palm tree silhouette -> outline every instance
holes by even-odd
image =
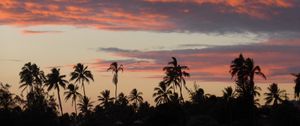
[[[248,96],[252,102],[252,105],[254,102],[254,98],[255,94],[254,87],[255,89],[254,82],[254,76],[257,75],[258,75],[266,79],[266,77],[261,71],[261,70],[260,66],[255,66],[254,63],[253,59],[248,58],[246,59],[244,58],[242,54],[240,54],[240,56],[232,61],[232,63],[230,67],[230,71],[232,78],[235,77],[236,77],[236,81],[239,88],[241,89],[240,92],[243,92],[244,96]]]
[[[158,87],[156,87],[154,88],[155,94],[154,92],[153,97],[155,97],[155,98],[154,102],[155,101],[157,106],[161,104],[164,104],[169,102],[170,101],[170,97],[172,94],[172,92],[170,88],[168,88],[166,84],[162,82],[161,82]]]
[[[100,102],[100,106],[103,106],[104,108],[108,108],[107,107],[109,104],[110,103],[115,99],[113,98],[111,98],[110,95],[110,91],[109,90],[105,90],[101,92],[100,95],[99,97],[98,95],[98,99]]]
[[[42,85],[45,80],[44,72],[40,70],[38,66],[35,64],[31,64],[31,62],[27,62],[22,68],[21,72],[19,73],[20,79],[20,84],[21,82],[20,88],[24,88],[22,89],[22,93],[25,89],[30,88],[30,91],[34,91],[34,88],[42,87]]]
[[[72,101],[72,107],[74,104],[75,111],[76,116],[77,114],[77,104],[76,102],[78,97],[81,98],[82,96],[78,91],[78,86],[76,86],[73,84],[69,84],[67,88],[68,90],[64,92],[65,98],[66,101],[70,99],[71,97]]]
[[[75,83],[79,82],[78,83],[82,82],[81,83],[83,90],[84,96],[86,96],[85,87],[84,83],[85,81],[89,83],[90,80],[94,81],[93,76],[91,72],[91,71],[88,70],[88,66],[84,66],[83,64],[79,63],[77,65],[73,67],[74,69],[73,73],[72,71],[71,74],[71,79],[69,80],[73,81],[71,80],[75,80]]]
[[[13,98],[14,94],[9,91],[9,88],[12,86],[8,84],[4,84],[0,82],[0,109],[8,110],[10,108],[14,107],[16,103],[16,99],[15,99],[16,97],[19,98],[19,97],[16,96],[15,98]]]
[[[47,76],[46,86],[48,86],[48,91],[52,90],[53,88],[57,90],[57,93],[60,107],[61,113],[63,116],[63,111],[60,95],[60,87],[65,88],[65,87],[68,82],[63,78],[67,77],[65,75],[61,75],[60,73],[60,69],[54,68],[53,68],[49,74]]]
[[[297,78],[294,80],[294,81],[296,85],[295,85],[294,89],[294,93],[295,99],[296,99],[300,100],[300,96],[299,98],[300,94],[300,73],[297,74],[293,73],[291,74],[295,77]]]
[[[268,105],[272,103],[273,100],[273,106],[275,106],[279,104],[277,103],[281,103],[285,100],[283,99],[287,99],[286,92],[285,90],[281,90],[279,89],[277,84],[275,83],[271,84],[268,88],[268,91],[270,92],[266,93],[265,92],[266,97],[265,100],[266,100],[265,104]]]
[[[127,105],[129,101],[128,102],[127,96],[123,95],[125,94],[121,92],[118,96],[117,101],[116,99],[116,104],[123,105]]]
[[[232,104],[233,100],[237,97],[237,92],[232,89],[232,87],[228,86],[230,87],[226,87],[223,91],[223,99],[225,100],[226,106],[226,107],[229,111],[230,125],[232,125]]]
[[[255,115],[254,108],[256,104],[258,104],[257,99],[255,99],[255,95],[261,95],[254,90],[259,89],[259,88],[254,85],[254,79],[255,75],[258,75],[266,79],[266,76],[261,72],[261,68],[259,66],[255,66],[253,59],[249,58],[245,59],[241,53],[240,56],[232,61],[231,65],[230,66],[230,71],[232,78],[235,77],[236,77],[237,88],[237,92],[238,92],[240,97],[244,99],[245,103],[246,101],[249,109],[250,121],[251,124],[249,125],[254,125],[256,120],[255,119]]]
[[[119,66],[117,62],[113,62],[112,64],[111,62],[109,69],[108,67],[107,71],[112,71],[114,75],[113,74],[113,79],[112,80],[115,85],[115,97],[116,99],[114,100],[117,100],[117,91],[118,77],[118,73],[119,71],[123,71],[123,65],[122,64],[120,65]]]
[[[143,102],[143,100],[142,93],[143,95],[143,93],[136,90],[138,89],[134,88],[130,93],[128,97],[129,101],[133,102],[135,105],[140,105],[138,104]]]
[[[229,101],[228,102],[237,97],[237,95],[236,91],[233,90],[232,87],[228,86],[230,87],[226,87],[223,91],[223,98],[225,101]]]
[[[167,67],[166,65],[163,69],[166,73],[166,75],[163,80],[163,82],[169,86],[169,85],[173,84],[172,87],[174,89],[174,93],[176,87],[179,87],[180,91],[180,98],[183,102],[184,100],[182,94],[182,88],[183,86],[188,90],[186,86],[186,84],[185,77],[189,77],[191,75],[185,71],[189,69],[188,67],[183,65],[183,66],[178,64],[177,59],[174,57],[172,57],[173,61],[169,62]]]
[[[81,112],[86,115],[86,114],[90,114],[88,113],[92,110],[93,104],[92,106],[93,102],[89,100],[91,99],[85,96],[83,96],[80,100],[78,104],[77,104]]]
[[[198,87],[199,86],[194,85],[194,91],[192,91],[190,92],[191,96],[192,97],[190,97],[193,103],[195,103],[200,104],[205,102],[209,95],[210,94],[205,94],[205,93],[203,89]]]

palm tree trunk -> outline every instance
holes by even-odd
[[[180,91],[180,99],[184,104],[184,99],[182,93],[182,87],[181,83],[179,87]]]
[[[115,84],[115,103],[117,100],[117,84]]]
[[[77,107],[76,100],[74,101],[75,103],[75,113],[77,117]]]
[[[85,89],[84,82],[82,80],[82,85],[83,89],[84,97],[86,97]]]
[[[61,113],[62,116],[63,114],[63,110],[61,101],[59,88],[57,88],[58,96],[59,102]]]

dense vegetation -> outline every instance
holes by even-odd
[[[61,74],[59,68],[53,68],[49,74],[45,75],[43,71],[35,64],[27,63],[23,66],[20,73],[20,88],[22,92],[20,96],[12,93],[9,89],[11,85],[0,83],[0,116],[1,126],[18,126],[22,125],[35,126],[135,126],[300,126],[300,110],[299,106],[300,94],[300,74],[292,74],[295,78],[295,100],[289,100],[285,91],[278,88],[276,82],[270,85],[267,92],[262,96],[259,92],[260,88],[255,83],[255,77],[259,76],[266,79],[260,67],[255,65],[253,59],[249,58],[244,58],[242,54],[231,62],[230,73],[236,85],[235,87],[226,87],[223,91],[223,96],[219,97],[211,94],[206,94],[204,90],[197,85],[192,89],[187,88],[186,83],[186,78],[190,76],[188,66],[180,65],[174,57],[163,69],[165,75],[162,80],[154,90],[153,97],[156,105],[152,106],[143,99],[143,93],[134,88],[128,95],[121,93],[117,94],[118,76],[119,72],[123,70],[123,66],[115,62],[110,65],[107,70],[113,72],[113,78],[112,80],[115,85],[115,93],[113,98],[109,90],[101,91],[96,101],[89,98],[85,88],[89,82],[94,80],[92,72],[88,70],[88,66],[78,63],[71,74],[70,79],[65,75]],[[63,113],[62,98],[74,106],[74,113]],[[259,95],[265,98],[265,105],[259,105],[258,100]],[[184,99],[182,91],[187,90],[190,96],[189,99]],[[52,90],[57,91],[57,96],[50,95],[48,92]]]

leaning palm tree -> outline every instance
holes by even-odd
[[[155,94],[154,92],[153,97],[155,97],[155,98],[154,102],[155,101],[157,106],[161,104],[164,104],[169,102],[170,101],[170,97],[172,94],[172,93],[171,89],[167,87],[167,85],[162,82],[161,82],[158,87],[156,87],[154,88]]]
[[[83,90],[84,96],[86,96],[85,87],[84,82],[88,82],[88,84],[90,80],[94,81],[93,76],[91,72],[91,71],[88,70],[88,66],[84,66],[83,64],[79,63],[77,65],[73,67],[74,69],[73,73],[72,71],[71,74],[71,79],[70,79],[71,81],[75,80],[75,83],[81,83]]]
[[[20,73],[19,72],[20,78],[20,84],[21,82],[20,88],[24,88],[22,89],[22,93],[25,89],[30,88],[30,91],[34,91],[35,88],[42,87],[42,85],[45,80],[44,72],[40,70],[38,66],[36,64],[29,62],[22,67],[22,69]]]
[[[300,96],[299,98],[300,94],[300,73],[297,74],[293,73],[291,74],[297,78],[294,80],[294,81],[296,85],[295,85],[294,89],[294,93],[295,99],[296,99],[300,100]]]
[[[266,103],[264,104],[268,105],[272,103],[273,101],[273,106],[275,106],[279,104],[277,103],[281,103],[285,100],[283,99],[287,99],[286,95],[286,91],[285,90],[281,90],[279,89],[277,84],[275,83],[271,84],[268,88],[268,91],[270,92],[266,93],[265,92],[266,97],[266,99],[265,97]]]
[[[65,99],[66,101],[70,99],[71,97],[72,101],[72,107],[74,104],[75,111],[76,116],[77,114],[77,106],[76,102],[78,97],[81,98],[82,96],[78,91],[78,86],[76,86],[73,84],[69,84],[67,88],[68,90],[64,92],[65,96]]]
[[[143,93],[136,90],[138,89],[134,88],[130,93],[128,97],[129,101],[133,102],[134,104],[138,105],[138,104],[143,102],[143,99],[142,95]]]
[[[113,62],[112,64],[111,62],[109,69],[108,67],[107,71],[112,71],[114,75],[113,74],[113,79],[112,80],[115,86],[115,98],[117,98],[117,91],[118,77],[118,73],[119,71],[123,71],[123,65],[122,64],[120,65],[119,66],[117,62]]]
[[[100,95],[99,97],[98,95],[98,99],[100,102],[100,106],[103,106],[105,109],[109,104],[110,103],[115,99],[113,98],[111,98],[110,95],[110,91],[109,90],[105,90],[101,92]]]
[[[180,93],[180,99],[184,102],[182,94],[182,89],[183,85],[188,91],[188,87],[187,89],[186,84],[185,77],[189,77],[190,76],[189,72],[184,71],[189,69],[188,67],[183,65],[179,65],[176,58],[174,57],[172,57],[173,61],[169,62],[167,67],[166,65],[163,69],[164,70],[166,74],[164,78],[163,77],[163,82],[168,85],[168,86],[172,84],[172,87],[175,93],[175,88],[178,87],[179,87]]]
[[[92,110],[93,104],[92,106],[93,102],[89,100],[91,99],[85,96],[83,96],[79,101],[79,103],[77,104],[81,112],[86,115],[86,114],[90,114],[88,113]]]
[[[61,86],[64,90],[66,84],[69,82],[64,79],[66,77],[65,75],[61,75],[60,73],[60,69],[54,68],[53,68],[50,73],[46,76],[47,78],[46,82],[46,86],[48,86],[48,91],[53,90],[51,89],[56,89],[57,91],[58,98],[61,112],[62,116],[63,115],[63,111],[60,95],[60,88]]]

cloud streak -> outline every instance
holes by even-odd
[[[261,66],[264,73],[268,76],[269,80],[266,82],[293,82],[289,74],[299,72],[300,68],[300,60],[297,58],[300,53],[300,39],[290,40],[283,39],[281,40],[269,40],[265,42],[261,43],[242,45],[211,46],[204,48],[185,49],[165,50],[148,51],[136,50],[130,50],[115,48],[99,48],[98,52],[99,51],[108,53],[112,55],[117,58],[125,58],[129,59],[133,61],[139,60],[148,61],[141,64],[135,64],[134,62],[127,64],[130,68],[129,71],[150,72],[162,73],[162,67],[170,61],[172,56],[177,57],[180,63],[189,66],[192,74],[192,79],[196,80],[207,81],[230,81],[229,67],[232,60],[242,53],[247,57],[253,58],[256,64]],[[123,61],[118,61],[121,63]]]
[[[34,30],[23,30],[22,33],[28,35],[35,34],[39,34],[52,33],[61,33],[64,31],[42,31],[38,30],[40,31]]]

